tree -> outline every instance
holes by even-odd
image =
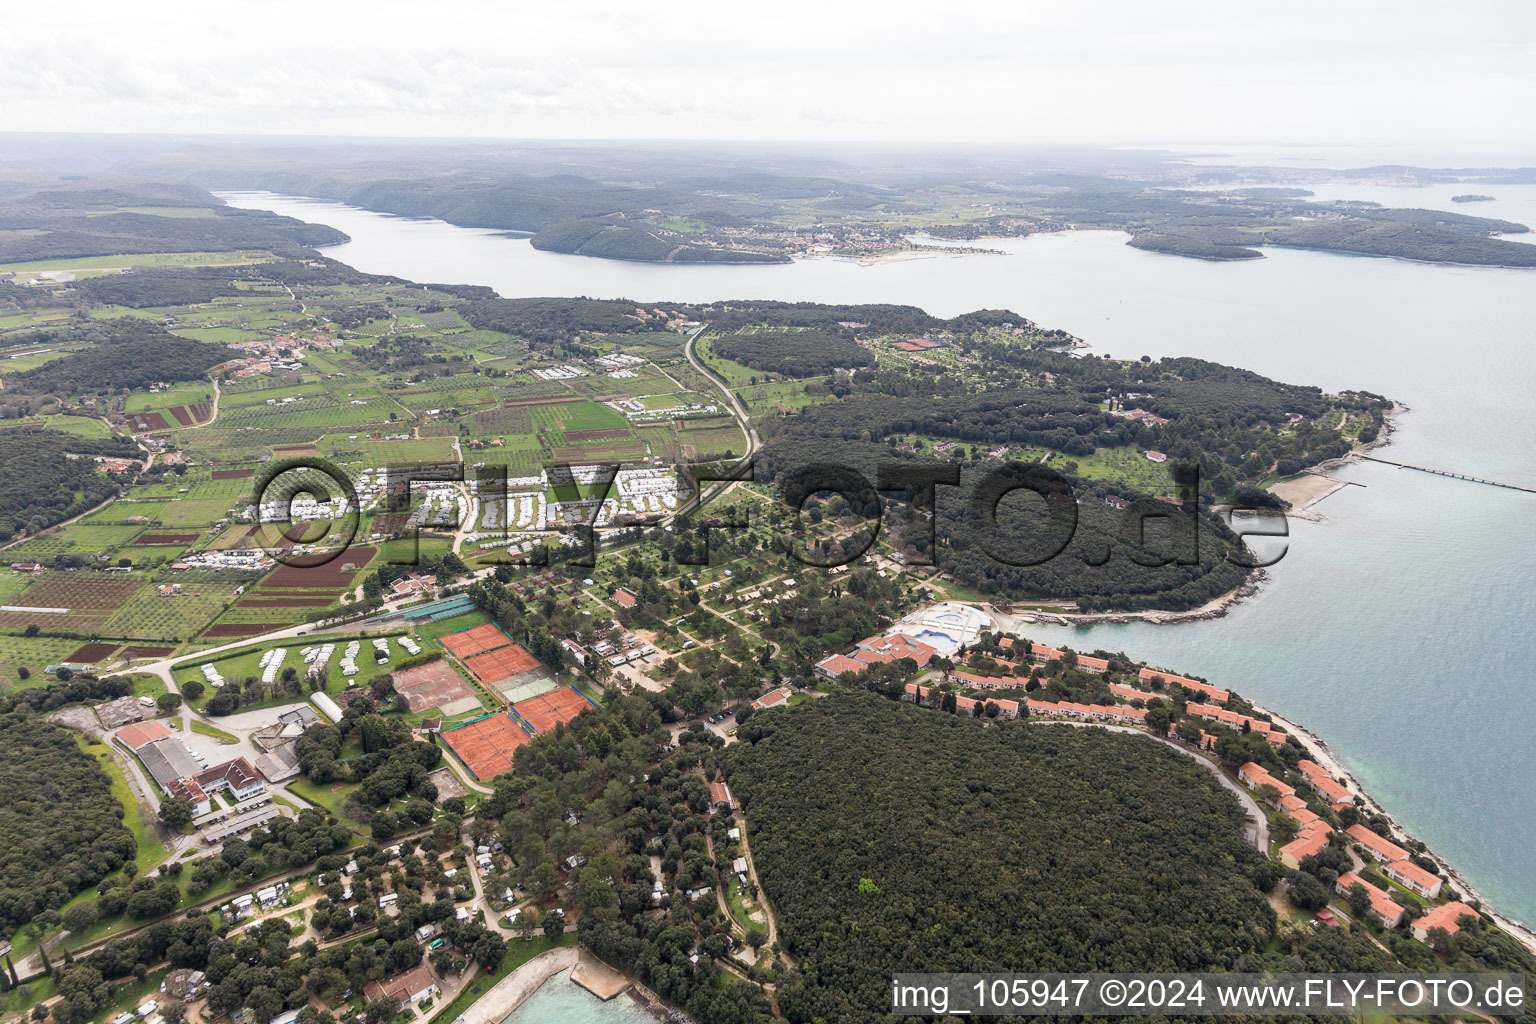
[[[557,909],[551,909],[545,913],[542,919],[542,927],[546,936],[555,936],[563,933],[565,921],[563,915],[559,913]]]
[[[505,941],[498,933],[488,931],[475,942],[471,952],[476,960],[486,971],[493,971],[500,966],[505,956]]]
[[[159,710],[168,714],[176,711],[182,706],[183,700],[182,695],[178,693],[166,692],[156,696],[155,702]]]
[[[96,904],[91,902],[81,902],[68,907],[62,914],[62,921],[64,926],[69,932],[77,934],[88,929],[97,922],[99,916]]]
[[[211,715],[220,716],[231,714],[238,709],[239,701],[236,695],[231,688],[227,687],[212,695],[205,706],[206,712]]]
[[[1364,920],[1371,906],[1371,902],[1368,890],[1361,882],[1355,882],[1349,886],[1347,893],[1347,901],[1353,916],[1358,920]]]
[[[205,691],[205,687],[202,682],[194,679],[187,681],[180,686],[182,695],[186,701],[195,701],[201,697]]]
[[[381,840],[386,840],[394,836],[399,830],[398,818],[394,813],[387,810],[381,810],[373,816],[370,823],[371,833],[374,839]]]
[[[1155,733],[1161,735],[1166,733],[1171,723],[1171,716],[1168,710],[1161,706],[1150,709],[1146,714],[1145,721],[1148,727]]]
[[[169,798],[161,801],[159,812],[159,819],[173,830],[178,830],[191,822],[193,815],[193,808],[190,802],[183,798]]]

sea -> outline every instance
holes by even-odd
[[[980,308],[1004,308],[1085,339],[1092,354],[1202,357],[1251,369],[1283,381],[1381,393],[1403,404],[1386,458],[1536,487],[1536,271],[1452,266],[1271,248],[1260,261],[1208,262],[1132,249],[1118,231],[1083,231],[977,243],[1001,254],[932,255],[868,266],[829,257],[782,265],[700,266],[629,263],[537,251],[522,237],[364,211],[336,203],[262,193],[224,195],[235,206],[271,210],[339,228],[352,238],[326,253],[361,270],[419,281],[488,284],[505,296],[627,297],[647,305],[745,298],[915,304],[944,317]],[[1366,462],[1336,472],[1348,485],[1314,507],[1326,522],[1291,521],[1284,552],[1259,593],[1219,619],[1181,623],[1038,627],[1032,638],[1083,650],[1112,649],[1230,687],[1316,734],[1397,821],[1455,867],[1504,915],[1536,924],[1536,586],[1536,495]],[[1329,186],[1318,198],[1352,198],[1536,222],[1536,185],[1410,188]],[[1448,198],[1465,191],[1493,195],[1493,203],[1452,204]]]
[[[605,1002],[571,980],[569,970],[551,977],[528,996],[501,1024],[655,1024],[657,1018],[625,992]]]

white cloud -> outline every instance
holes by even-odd
[[[78,0],[64,19],[43,4],[8,10],[4,61],[0,61],[0,129],[598,138],[865,139],[1013,142],[1159,141],[1168,139],[1385,141],[1527,138],[1536,85],[1536,8],[1515,0],[1466,4],[1301,2],[1266,8],[1210,0],[1035,2],[789,0],[769,6],[669,0],[640,5],[581,0],[551,5],[273,2],[229,8],[176,2],[139,5]]]

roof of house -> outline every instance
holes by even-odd
[[[173,733],[157,720],[150,720],[125,726],[116,734],[118,739],[130,748],[136,751],[145,744],[170,737]]]
[[[205,786],[212,782],[221,780],[227,782],[232,789],[239,790],[262,782],[253,766],[243,756],[220,765],[210,768],[195,775],[194,780],[200,785]]]
[[[1426,933],[1434,928],[1443,928],[1452,935],[1459,930],[1458,919],[1465,914],[1480,920],[1480,915],[1470,907],[1459,901],[1450,901],[1432,908],[1420,918],[1413,922],[1413,926],[1416,930],[1421,929]]]
[[[1309,759],[1303,758],[1297,762],[1297,769],[1310,779],[1327,778],[1333,777],[1321,766]]]
[[[1078,654],[1076,661],[1079,668],[1089,668],[1103,670],[1107,670],[1109,663],[1107,659],[1099,658],[1091,656]]]
[[[1032,643],[1030,647],[1031,656],[1037,658],[1045,660],[1060,659],[1063,653],[1061,650],[1044,644]]]
[[[1442,881],[1438,876],[1405,859],[1393,862],[1387,866],[1387,870],[1409,881],[1413,885],[1427,890],[1432,889]]]
[[[1396,919],[1403,911],[1402,906],[1397,903],[1384,891],[1366,881],[1354,872],[1348,872],[1337,878],[1336,887],[1341,894],[1347,894],[1353,885],[1358,884],[1364,887],[1370,899],[1372,909],[1380,916],[1390,921]]]
[[[894,634],[872,636],[858,643],[852,656],[860,661],[886,663],[905,657],[913,659],[919,666],[926,665],[937,651],[931,646],[905,634]]]
[[[615,603],[624,608],[631,608],[635,606],[637,602],[636,596],[627,590],[622,588],[615,590],[612,596]]]
[[[1379,860],[1390,862],[1407,859],[1408,855],[1407,851],[1359,823],[1347,827],[1346,833],[1377,856]]]
[[[1317,790],[1326,796],[1331,804],[1351,801],[1351,795],[1345,787],[1330,777],[1325,776],[1320,778],[1313,779],[1312,783]]]
[[[1308,856],[1316,854],[1328,845],[1331,829],[1325,825],[1312,825],[1305,829],[1298,838],[1282,848],[1281,853],[1290,853],[1298,862]]]
[[[729,805],[733,803],[727,786],[723,781],[717,779],[709,783],[711,805],[723,803]]]
[[[1207,695],[1210,699],[1220,703],[1226,703],[1230,696],[1230,692],[1200,681],[1180,676],[1163,670],[1144,667],[1138,672],[1138,678],[1147,682],[1159,678],[1166,684],[1176,683],[1186,690],[1198,691]]]
[[[753,707],[760,710],[777,706],[786,702],[793,692],[787,687],[779,687],[764,694],[752,702]]]
[[[186,800],[194,805],[200,804],[208,799],[207,794],[196,782],[187,778],[174,779],[164,787],[170,797]]]
[[[427,966],[423,964],[383,981],[370,982],[364,986],[364,995],[370,1002],[389,997],[403,1001],[435,984],[433,977]]]
[[[860,673],[868,667],[865,663],[840,654],[834,654],[817,663],[817,667],[821,668],[835,675],[840,675],[846,672]]]

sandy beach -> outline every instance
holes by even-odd
[[[1309,470],[1297,479],[1282,481],[1271,486],[1269,491],[1292,505],[1286,516],[1323,522],[1324,517],[1309,510],[1324,499],[1351,484]]]

